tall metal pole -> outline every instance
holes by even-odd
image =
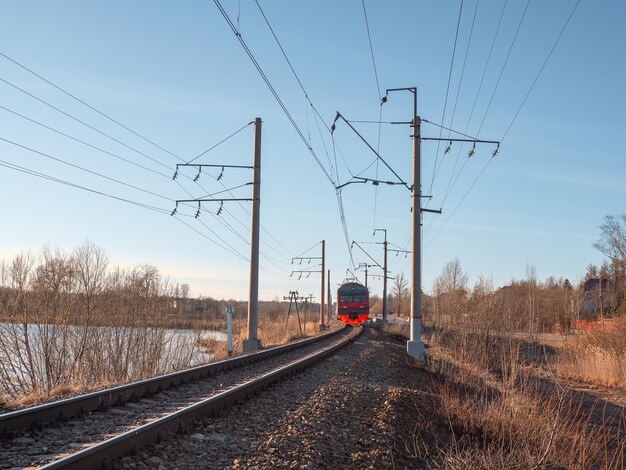
[[[410,333],[410,339],[407,343],[407,354],[420,360],[424,360],[424,345],[421,339],[421,331],[422,327],[421,322],[421,176],[420,171],[421,162],[420,158],[421,144],[421,121],[417,114],[417,93],[414,89],[414,115],[412,123],[413,131],[413,175],[412,198],[412,277],[411,300]]]
[[[387,265],[388,267],[387,260],[388,245],[386,237],[386,231],[385,229],[384,251],[384,255],[383,274],[384,278],[383,289],[383,325],[386,325],[387,321],[388,308],[387,293]]]
[[[331,282],[330,269],[328,270],[327,281],[328,296],[327,303],[327,324],[331,323],[330,322],[330,318],[332,310],[332,305],[331,286]]]
[[[322,240],[322,253],[321,258],[322,256],[321,265],[321,291],[320,314],[320,323],[319,327],[320,331],[324,330],[325,326],[325,293],[326,289],[325,280],[325,240]]]
[[[383,278],[383,325],[386,325],[387,321],[388,306],[387,291],[387,254],[388,250],[387,235],[387,229],[376,228],[374,231],[374,235],[378,231],[384,232],[384,240],[383,244],[384,248]]]
[[[258,288],[259,266],[260,200],[261,166],[261,127],[262,123],[261,118],[257,117],[254,122],[255,129],[254,136],[253,186],[252,215],[250,265],[250,276],[248,310],[248,337],[243,343],[244,352],[253,352],[259,349],[259,340],[257,339],[258,317]]]

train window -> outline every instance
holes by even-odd
[[[353,293],[343,294],[343,292],[340,296],[340,301],[343,302],[364,302],[366,301],[366,297],[365,293]]]

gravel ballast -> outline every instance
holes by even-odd
[[[114,468],[247,468],[415,468],[425,465],[419,455],[420,444],[415,436],[424,436],[418,421],[431,406],[432,400],[429,390],[432,376],[420,369],[415,361],[406,355],[405,343],[389,338],[377,330],[367,329],[363,336],[318,365],[263,392],[255,398],[225,411],[221,415],[199,421],[189,433],[170,436],[159,443],[142,449],[135,455],[113,462]],[[445,433],[444,424],[434,425],[432,417],[428,417],[428,435],[435,438],[438,433]]]

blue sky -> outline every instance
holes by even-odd
[[[261,299],[281,297],[291,289],[318,295],[318,278],[290,279],[290,259],[325,239],[333,282],[343,279],[350,264],[334,190],[266,87],[213,2],[6,2],[0,25],[1,51],[172,153],[163,151],[85,107],[0,56],[0,77],[120,141],[116,142],[0,81],[0,105],[151,170],[137,167],[29,122],[0,108],[0,137],[143,189],[139,191],[0,140],[0,160],[96,190],[170,211],[174,200],[198,196],[251,181],[248,170],[227,170],[219,183],[216,170],[200,177],[201,186],[181,177],[181,186],[169,178],[177,162],[189,160],[260,115],[263,120]],[[626,66],[622,51],[626,41],[624,1],[582,1],[495,157],[479,178],[494,146],[478,146],[475,156],[466,161],[468,148],[455,144],[443,160],[436,143],[423,142],[423,192],[432,192],[431,208],[443,208],[443,215],[424,215],[423,279],[427,290],[448,260],[458,257],[473,280],[480,274],[492,276],[497,286],[524,275],[528,264],[536,266],[539,276],[577,278],[589,263],[601,263],[602,257],[593,247],[604,215],[626,212],[624,117]],[[246,298],[248,277],[249,203],[225,203],[225,212],[216,217],[217,205],[206,205],[198,221],[192,208],[181,209],[183,223],[170,216],[0,167],[0,196],[4,202],[0,252],[3,257],[48,246],[71,250],[88,238],[106,251],[114,265],[131,266],[141,262],[154,265],[174,281],[191,284],[192,293],[222,298]],[[319,2],[259,1],[324,123],[317,122],[254,1],[222,1],[259,63],[327,170],[335,160],[327,130],[337,111],[354,120],[378,120],[380,107],[361,1]],[[468,42],[476,1],[464,0],[443,125],[475,135],[484,119],[479,138],[501,140],[577,1],[530,2],[497,89],[496,84],[527,1],[509,0],[478,98],[477,93],[504,2],[479,0],[469,49]],[[380,88],[418,86],[420,116],[436,124],[442,121],[460,2],[378,2],[365,0]],[[389,242],[406,247],[410,230],[410,194],[399,186],[362,185],[346,186],[343,197],[350,240],[372,242],[372,228],[387,228]],[[339,179],[341,183],[373,164],[375,157],[341,121],[335,131]],[[403,178],[411,178],[410,128],[404,126],[382,125],[379,152]],[[253,135],[251,126],[198,160],[204,163],[251,164]],[[409,121],[412,112],[410,94],[392,94],[381,115],[384,121]],[[391,275],[410,272],[409,259],[390,256]],[[378,124],[354,124],[376,148]],[[421,134],[437,137],[440,129],[424,122]],[[382,262],[382,246],[366,245],[373,257]],[[226,241],[237,255],[201,236],[189,226],[223,245]],[[378,178],[389,181],[393,176],[379,164]],[[239,197],[250,197],[249,186],[232,192]],[[358,250],[353,252],[355,263],[368,261]],[[376,177],[375,163],[361,176]],[[380,280],[372,280],[373,293],[381,293]],[[433,180],[433,162],[442,162]]]

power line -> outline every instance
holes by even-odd
[[[85,168],[62,159],[15,142],[2,137],[0,137],[0,140],[15,146],[31,152],[53,160],[63,164],[100,177],[131,188],[169,201],[173,201],[172,199],[162,195],[125,182]]]
[[[106,118],[153,145],[180,160],[185,161],[151,140],[145,137],[67,91],[25,66],[19,63],[15,60],[0,52],[2,56],[31,73],[60,91]],[[167,168],[165,164],[136,149],[88,124],[82,120],[68,113],[14,84],[1,78],[0,80],[34,99],[81,124],[128,148],[158,164]],[[3,109],[31,122],[64,136],[89,147],[112,156],[126,162],[169,179],[169,176],[108,151],[53,128],[10,109],[0,106]],[[22,147],[28,150],[38,153],[61,162],[102,177],[163,198],[163,196],[151,192],[92,171],[69,163],[26,147]],[[221,144],[240,132],[247,127],[250,123],[244,126],[196,157],[198,158]],[[192,194],[177,181],[176,182],[188,195]],[[277,242],[276,238],[264,228],[262,229],[267,233]],[[19,144],[3,139],[10,143],[20,146]]]
[[[499,86],[500,82],[507,65],[518,35],[530,4],[530,0],[527,0],[526,5],[521,17],[510,45],[504,62],[489,101],[478,130],[476,134],[479,136],[483,126],[487,115]],[[454,214],[460,205],[465,199],[478,180],[489,165],[492,159],[489,159],[479,174],[473,182],[453,211],[444,222],[433,237],[428,243],[429,245],[434,238],[438,235]]]
[[[545,67],[552,55],[565,30],[569,24],[571,20],[581,1],[582,0],[578,0],[571,12],[567,20],[554,43],[541,67],[523,100],[516,112],[512,120],[506,130],[502,139],[500,140],[504,140],[527,100]]]
[[[160,213],[169,214],[168,210],[131,200],[93,189],[41,173],[31,169],[21,166],[2,160],[0,160],[0,166],[1,166],[20,172],[43,179],[61,184],[110,198]]]
[[[473,34],[477,12],[480,0],[476,0],[469,36],[465,53],[460,77],[457,89],[452,115],[450,122],[450,127],[453,127],[460,94],[461,88],[463,81],[468,56]],[[435,173],[435,179],[443,163],[444,158],[442,157],[438,166]],[[455,170],[458,163],[458,156],[457,158],[450,178],[451,182]],[[451,129],[448,129],[448,138],[451,133]]]
[[[202,156],[209,152],[236,135],[252,124],[254,123],[254,121],[250,121],[250,122],[246,124],[217,143],[201,153],[191,160],[186,163],[189,164],[193,162]]]
[[[332,130],[328,127],[333,143],[333,150],[335,158],[335,181],[328,173],[313,150],[310,140],[306,139],[289,113],[278,95],[265,75],[240,34],[236,34],[237,38],[261,75],[288,117],[308,149],[335,189],[337,201],[340,213],[340,219],[346,240],[349,245],[349,236],[341,192],[338,188],[339,182],[338,168],[336,164],[336,144],[332,135]],[[314,105],[309,96],[278,38],[259,2],[255,0],[257,6],[278,46],[281,51],[300,87],[306,99],[317,116],[324,122],[322,117]],[[223,15],[232,28],[232,23],[224,10],[218,0],[214,0]],[[340,154],[350,174],[352,173],[339,148]],[[354,262],[352,258],[352,254],[348,247],[351,264],[354,266]],[[327,157],[330,161],[325,143],[324,144]],[[320,135],[322,142],[324,142],[324,138]],[[332,162],[330,166],[332,172]]]
[[[447,218],[430,240],[426,244],[426,248],[433,241],[454,215],[460,206],[466,198],[477,182],[482,175],[490,164],[493,158],[489,158],[480,173],[476,177],[470,186],[461,199]]]
[[[70,139],[89,147],[93,149],[111,156],[125,162],[168,179],[171,179],[170,175],[165,174],[125,158],[82,140],[45,124],[15,111],[0,105],[0,109],[2,109],[17,116],[51,131]]]
[[[445,119],[449,91],[455,56],[457,44],[459,30],[462,14],[464,0],[461,0],[459,11],[454,42],[452,56],[450,66],[448,79],[444,103],[444,107],[442,115],[441,125],[443,126]],[[429,194],[433,193],[432,192],[432,188],[434,183],[436,169],[440,146],[440,142],[438,142],[437,147],[433,169],[433,173],[429,189]],[[441,129],[438,137],[441,137],[442,131]]]
[[[127,148],[164,167],[169,168],[167,165],[132,147],[125,143],[85,122],[80,119],[75,117],[29,92],[22,88],[0,77],[0,81],[1,81],[36,100],[77,122],[110,139]]]
[[[166,149],[128,127],[122,123],[84,101],[73,94],[57,85],[16,60],[1,52],[0,55],[52,86],[66,95],[70,97],[119,126],[123,128],[145,141],[174,157],[182,161],[182,159]]]
[[[215,3],[248,56],[266,84],[286,116],[311,154],[326,177],[333,186],[335,185],[331,177],[326,169],[321,162],[297,124],[291,114],[257,61],[255,57],[238,31],[219,1],[220,0],[214,0]]]
[[[365,0],[362,0],[362,4],[365,22],[368,37],[369,45],[373,67],[376,84],[377,88],[377,99],[380,99],[381,95],[381,90],[377,70],[373,48],[371,36],[367,14],[365,3]]]
[[[475,95],[472,107],[463,135],[467,136],[468,131],[475,111],[476,106],[492,56],[493,52],[501,26],[504,14],[509,0],[505,0],[501,11],[496,29],[493,37],[488,55],[482,73],[479,85]],[[455,185],[467,164],[467,158],[451,184],[449,184],[442,201],[442,207]],[[424,232],[424,233],[428,233],[435,220],[433,217],[430,221]],[[460,145],[457,154],[455,164],[455,169],[457,164],[463,145]]]
[[[527,2],[524,10],[517,27],[506,57],[499,75],[495,86],[486,109],[482,120],[478,130],[475,134],[480,135],[484,122],[492,103],[496,93],[505,69],[509,59],[517,38],[518,34],[520,30],[530,4],[530,0],[527,0]]]
[[[556,39],[541,67],[513,118],[506,131],[501,141],[503,141],[516,119],[539,78],[562,36],[565,30],[569,24],[575,12],[579,5],[581,0],[578,0],[574,6],[567,20]],[[450,215],[431,239],[428,243],[429,244],[434,240],[448,222],[465,199],[476,183],[485,171],[493,159],[491,157],[487,162],[480,173],[476,177],[471,185]]]
[[[377,99],[380,99],[381,95],[382,95],[378,76],[375,58],[367,13],[365,4],[365,0],[362,0],[362,4],[370,51],[374,73],[377,90]],[[379,109],[378,140],[377,138],[377,152],[380,153],[380,145],[382,125],[382,102],[380,102]],[[377,203],[378,187],[376,185],[374,189],[373,220],[372,227],[376,226]],[[379,164],[378,160],[375,160],[376,168],[375,178],[378,179],[379,175]]]

